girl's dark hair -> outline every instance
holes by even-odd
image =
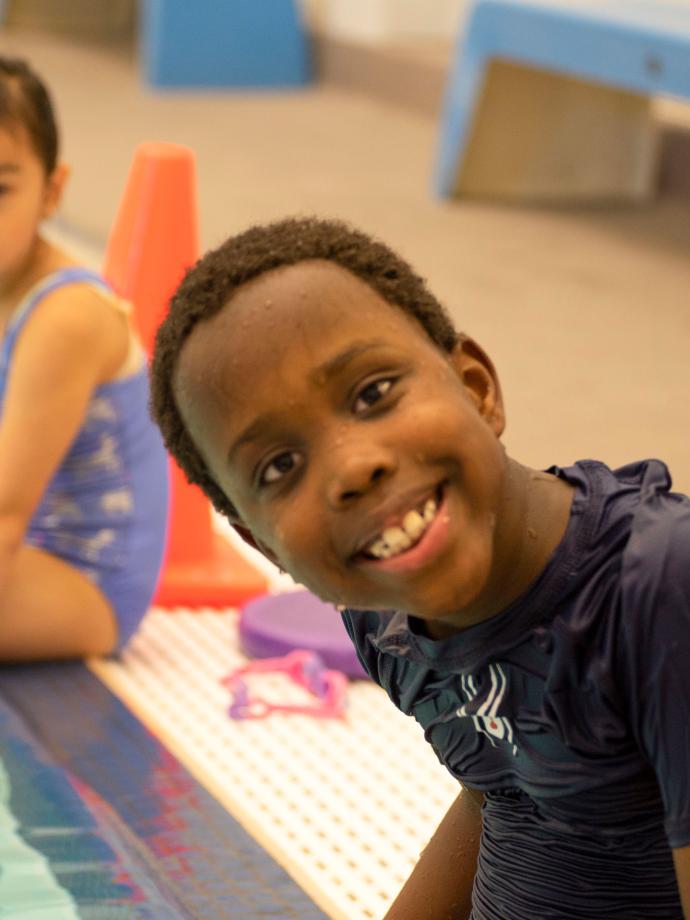
[[[177,361],[186,340],[197,324],[211,318],[223,308],[241,285],[271,270],[309,260],[328,260],[359,277],[386,300],[415,318],[439,348],[451,352],[457,340],[457,333],[444,309],[409,265],[384,244],[340,221],[309,218],[286,219],[248,229],[205,255],[186,275],[173,297],[168,314],[157,332],[152,363],[152,414],[161,430],[166,445],[191,482],[198,484],[220,512],[235,517],[235,509],[215,482],[184,424],[175,399],[174,382]]]
[[[5,125],[11,124],[22,125],[27,131],[33,148],[44,167],[46,175],[50,175],[56,167],[58,155],[58,133],[54,111],[49,92],[40,77],[23,60],[0,56],[0,124]]]

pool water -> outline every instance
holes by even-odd
[[[78,914],[74,900],[68,891],[64,889],[54,874],[44,854],[29,844],[22,835],[18,821],[10,807],[12,794],[9,776],[4,764],[0,762],[0,906],[0,916],[22,915],[36,920],[77,920]]]
[[[142,862],[129,832],[96,793],[52,760],[32,736],[10,707],[0,700],[0,917],[25,920],[70,920],[174,918],[180,915],[175,905],[159,888],[152,874]]]

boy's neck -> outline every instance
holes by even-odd
[[[509,460],[509,474],[512,478],[512,489],[515,511],[508,519],[509,532],[507,536],[509,565],[503,567],[503,575],[497,579],[496,589],[508,599],[501,605],[502,609],[523,594],[532,583],[542,572],[565,533],[570,516],[574,491],[574,487],[564,480],[551,474],[530,468]]]
[[[432,638],[442,638],[497,615],[525,592],[542,572],[563,537],[569,520],[574,490],[570,484],[553,475],[526,467],[507,457],[505,486],[502,498],[501,523],[496,532],[494,567],[486,587],[470,607],[462,610],[451,620],[424,622],[424,632]]]

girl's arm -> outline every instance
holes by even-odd
[[[673,854],[676,874],[685,920],[690,920],[690,846],[674,849]]]
[[[428,844],[422,852],[415,868],[383,920],[448,920],[467,920],[471,910],[471,897],[482,825],[481,811],[482,793],[463,788],[445,816]]]
[[[0,593],[12,557],[21,545],[29,522],[51,477],[59,465],[80,427],[93,389],[115,371],[126,353],[127,333],[124,319],[102,302],[97,292],[86,286],[73,286],[54,291],[38,306],[22,331],[12,356],[0,425]]]

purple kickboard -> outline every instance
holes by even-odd
[[[249,602],[242,607],[239,623],[240,648],[246,656],[254,658],[280,657],[296,649],[304,649],[318,653],[327,667],[344,673],[352,678],[364,678],[368,677],[357,657],[355,649],[348,635],[339,613],[335,607],[322,601],[306,589],[281,594],[264,596]]]

